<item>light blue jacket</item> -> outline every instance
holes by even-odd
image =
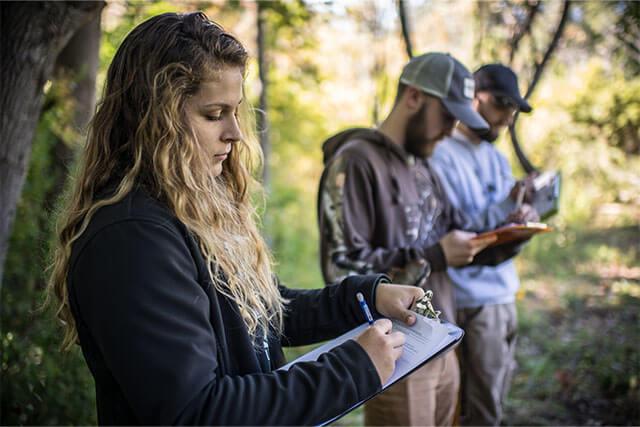
[[[515,204],[508,196],[515,182],[508,161],[491,143],[483,141],[479,144],[473,144],[461,132],[455,131],[452,135],[438,144],[430,160],[431,165],[440,178],[446,193],[453,205],[471,217],[474,223],[483,224],[485,229],[494,228],[504,222],[506,218],[515,208]],[[455,286],[457,308],[477,307],[483,305],[511,303],[515,300],[515,294],[519,286],[519,281],[513,261],[509,260],[495,267],[483,266],[472,266],[460,268],[449,268],[448,272]]]

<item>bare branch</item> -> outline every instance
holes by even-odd
[[[571,5],[571,0],[565,0],[561,17],[553,37],[546,50],[543,59],[538,63],[536,63],[535,70],[531,81],[525,94],[525,99],[529,98],[533,92],[544,70],[557,46],[565,28]],[[522,166],[526,173],[531,173],[537,170],[528,159],[522,150],[519,143],[516,130],[516,126],[518,115],[516,115],[512,123],[509,127],[509,131],[516,154]]]
[[[538,14],[540,7],[540,1],[534,0],[527,3],[527,15],[523,24],[518,26],[510,44],[509,64],[512,64],[514,58],[519,46],[520,42],[525,35],[529,35],[535,18]]]
[[[533,92],[546,66],[558,44],[566,25],[572,0],[565,0],[561,17],[553,37],[547,49],[541,62],[537,64],[534,73],[531,83],[530,83],[525,95],[525,99],[528,99]]]
[[[411,30],[406,11],[405,0],[397,0],[397,4],[399,17],[401,25],[402,34],[405,44],[406,51],[409,58],[413,58],[413,52],[411,38]]]

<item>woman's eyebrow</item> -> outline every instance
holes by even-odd
[[[215,103],[211,103],[203,105],[204,108],[216,107],[225,108],[232,108],[236,107],[228,103],[220,102],[213,102]],[[244,100],[242,97],[236,106],[241,104]]]

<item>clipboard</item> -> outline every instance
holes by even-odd
[[[533,184],[535,190],[531,204],[536,210],[540,216],[541,219],[545,219],[557,213],[559,208],[559,203],[561,184],[561,174],[557,171],[546,171],[534,179]]]
[[[319,425],[323,426],[334,422],[341,418],[385,390],[392,385],[406,377],[424,365],[448,352],[458,345],[464,336],[463,330],[448,322],[432,319],[418,314],[415,322],[427,322],[427,325],[437,329],[439,339],[426,349],[419,349],[424,350],[423,354],[415,357],[419,362],[401,366],[401,361],[405,358],[405,354],[399,359],[393,374],[387,383],[383,385],[380,391],[357,403],[336,416],[321,423]],[[319,356],[350,339],[354,338],[360,335],[369,325],[364,323],[335,339],[300,357],[279,369],[280,370],[288,369],[294,364],[307,361],[313,361],[317,360]],[[394,327],[412,328],[416,325],[409,327],[398,321],[392,320]],[[406,338],[405,347],[409,341],[409,337]]]
[[[553,231],[553,228],[544,223],[532,222],[527,222],[523,224],[512,223],[487,232],[480,233],[471,240],[480,239],[487,237],[496,236],[497,240],[487,246],[490,247],[521,240],[524,240],[536,234]]]

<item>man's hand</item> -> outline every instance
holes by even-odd
[[[446,260],[448,266],[454,267],[458,267],[466,265],[472,262],[475,255],[496,240],[497,236],[493,236],[481,239],[474,239],[476,233],[462,231],[460,230],[453,230],[444,236],[439,242],[443,250]]]
[[[523,198],[523,202],[528,203],[532,203],[535,194],[534,179],[540,174],[537,172],[533,172],[525,177],[525,178],[516,182],[510,192],[510,198],[514,201],[518,201],[518,194],[522,187],[524,192]]]
[[[356,342],[367,352],[377,371],[382,385],[386,383],[393,373],[397,359],[401,356],[405,339],[405,335],[400,331],[392,332],[392,322],[388,319],[379,319],[371,326],[364,331],[361,335],[356,338]]]
[[[540,217],[538,213],[535,208],[528,204],[525,204],[508,215],[507,222],[523,223],[530,222],[536,222],[540,220]]]
[[[376,303],[376,310],[381,314],[386,317],[399,320],[409,325],[413,325],[416,320],[415,313],[410,310],[416,301],[420,299],[424,294],[424,290],[418,287],[394,284],[381,283],[377,286],[375,299]]]

